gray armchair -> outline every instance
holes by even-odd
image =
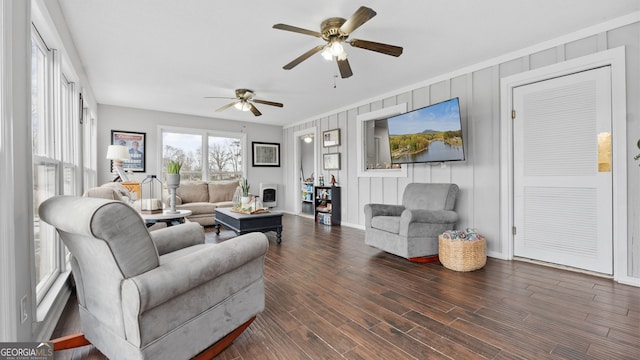
[[[39,208],[40,219],[54,226],[72,255],[71,265],[76,284],[82,334],[71,340],[53,343],[56,350],[91,343],[110,359],[186,359],[198,356],[210,358],[221,351],[248,326],[264,308],[264,259],[269,242],[263,233],[251,233],[216,244],[204,244],[204,232],[198,223],[188,223],[149,232],[137,211],[122,202],[88,197],[57,196],[44,201]]]
[[[364,206],[365,218],[365,243],[369,245],[413,261],[422,261],[427,257],[438,256],[438,235],[447,230],[453,229],[458,219],[458,214],[453,210],[459,187],[455,184],[419,183],[412,183],[407,185],[403,194],[402,205],[368,204]]]

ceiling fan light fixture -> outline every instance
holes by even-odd
[[[233,106],[237,109],[245,112],[250,110],[250,106],[247,102],[243,101],[237,103]]]
[[[311,143],[313,140],[313,136],[309,134],[308,134],[303,137],[303,141],[306,143]]]
[[[325,45],[323,52],[322,50],[321,54],[325,60],[329,61],[333,60],[333,56],[330,49],[328,45],[326,47]]]
[[[330,46],[330,50],[332,54],[332,55],[337,56],[345,52],[343,47],[339,39],[334,39],[331,44]]]

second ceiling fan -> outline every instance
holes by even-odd
[[[353,75],[343,44],[347,43],[354,47],[361,48],[397,57],[401,55],[403,50],[402,47],[358,39],[346,40],[351,33],[376,15],[375,10],[362,6],[348,19],[337,17],[327,19],[322,22],[320,28],[320,32],[313,31],[284,24],[275,24],[272,28],[304,34],[321,38],[326,41],[326,44],[317,46],[306,52],[283,67],[285,70],[289,70],[313,55],[321,51],[323,56],[329,60],[335,58],[342,78],[347,78]]]
[[[234,101],[217,109],[216,112],[222,111],[234,106],[238,109],[244,111],[251,111],[256,117],[263,114],[255,107],[253,103],[257,103],[262,104],[279,107],[283,107],[282,103],[275,102],[264,100],[256,99],[252,97],[256,94],[252,90],[246,89],[236,89],[235,92],[236,98],[226,97],[204,97],[207,98],[232,99],[237,101]]]

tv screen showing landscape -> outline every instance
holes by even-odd
[[[431,105],[392,117],[387,119],[388,125],[391,160],[392,164],[459,161],[465,159],[458,97],[443,102]]]

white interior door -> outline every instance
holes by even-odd
[[[514,120],[514,255],[612,275],[613,260],[612,255],[613,238],[612,231],[611,92],[610,66],[609,66],[513,88]]]

